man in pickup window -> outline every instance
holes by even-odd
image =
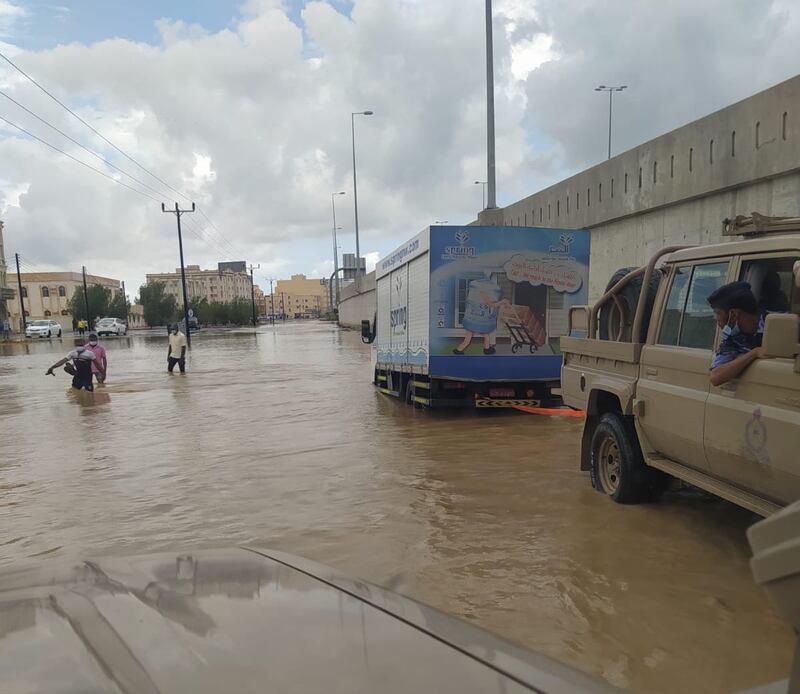
[[[713,310],[718,325],[722,331],[722,338],[711,363],[710,378],[711,385],[718,386],[739,377],[751,363],[763,357],[762,343],[764,327],[764,315],[759,311],[758,303],[749,283],[742,281],[738,281],[724,285],[713,292],[707,300]]]

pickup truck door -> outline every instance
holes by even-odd
[[[709,389],[709,369],[716,326],[713,314],[705,299],[713,290],[725,283],[729,268],[729,260],[714,261],[673,267],[668,280],[670,284],[666,299],[662,304],[656,327],[650,334],[656,337],[642,348],[636,396],[639,414],[637,418],[645,454],[652,451],[672,460],[705,472],[709,469],[703,449],[703,420]]]
[[[752,363],[740,378],[718,387],[711,387],[706,409],[704,444],[712,474],[755,494],[781,504],[787,504],[800,498],[800,375],[795,370],[794,359],[765,359]],[[800,309],[800,290],[793,283],[791,270],[800,253],[790,253],[743,257],[738,277],[750,282],[763,308],[798,313]],[[777,276],[780,286],[777,293],[781,300],[765,298],[764,279],[768,275]]]

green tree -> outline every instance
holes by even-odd
[[[174,321],[178,312],[175,298],[170,294],[166,293],[165,285],[159,281],[143,285],[139,288],[139,296],[136,301],[143,306],[144,319],[148,326],[164,325]]]
[[[68,302],[68,308],[75,320],[85,319],[93,321],[97,317],[103,317],[109,315],[108,311],[111,300],[111,290],[98,285],[88,286],[87,293],[89,308],[89,315],[86,314],[86,301],[82,287],[76,287],[73,295]]]
[[[121,292],[117,292],[109,303],[106,315],[119,318],[125,321],[127,320],[130,305],[126,297]]]

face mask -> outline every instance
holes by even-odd
[[[97,341],[90,341],[89,344],[91,346],[96,346],[98,344]]]
[[[729,322],[722,330],[722,334],[723,338],[732,338],[740,333],[740,329],[737,321],[732,327]]]

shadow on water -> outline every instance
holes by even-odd
[[[355,332],[340,331],[328,324],[311,322],[194,334],[185,376],[167,374],[165,333],[105,340],[109,363],[109,382],[84,401],[83,394],[66,394],[68,379],[44,377],[44,370],[71,349],[71,340],[4,346],[0,363],[0,408],[7,437],[0,474],[0,507],[9,540],[0,540],[0,565],[40,555],[55,559],[253,543],[299,554],[397,589],[630,689],[651,692],[733,691],[786,676],[792,647],[791,631],[772,611],[750,576],[744,532],[754,516],[696,491],[671,491],[660,505],[618,506],[592,490],[578,466],[580,422],[499,412],[428,413],[379,395],[370,384],[370,354]]]

